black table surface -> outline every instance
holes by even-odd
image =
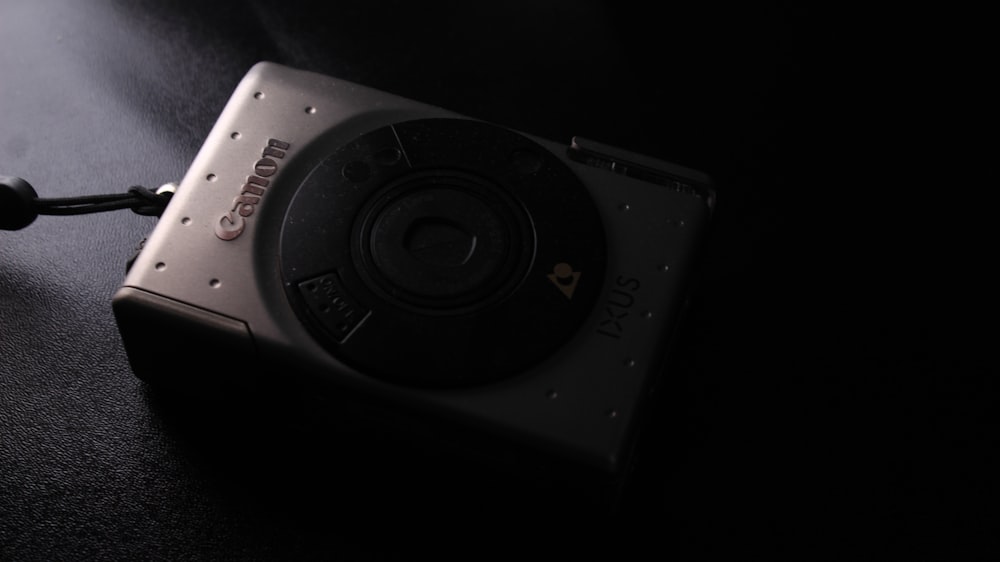
[[[445,474],[429,494],[405,465],[372,467],[345,443],[274,424],[265,404],[256,410],[188,409],[157,399],[130,370],[110,306],[128,258],[156,220],[124,211],[76,217],[43,217],[21,231],[0,232],[0,560],[506,559],[543,556],[568,559],[755,559],[876,558],[903,549],[958,559],[994,534],[996,437],[987,415],[996,402],[996,385],[972,352],[993,340],[962,319],[977,306],[978,273],[956,273],[971,262],[936,233],[951,229],[953,215],[942,210],[959,196],[942,176],[920,197],[887,154],[887,131],[916,131],[891,95],[878,90],[886,73],[898,72],[903,51],[843,53],[862,39],[837,12],[808,14],[777,3],[731,5],[586,1],[476,3],[136,0],[1,0],[0,5],[0,175],[24,177],[44,198],[119,192],[134,184],[153,186],[181,179],[236,84],[255,62],[267,60],[346,79],[557,141],[582,136],[708,172],[717,182],[718,204],[674,369],[643,442],[625,510],[610,517],[576,512],[529,498],[501,506],[487,491],[498,483]],[[945,290],[931,279],[939,270],[955,271],[962,286]],[[149,334],[171,353],[171,334]]]

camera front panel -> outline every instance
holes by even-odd
[[[515,446],[529,460],[556,459],[609,476],[622,475],[652,382],[661,375],[666,346],[679,321],[686,289],[711,212],[710,180],[696,171],[577,138],[571,146],[526,135],[344,81],[261,62],[241,82],[115,298],[123,338],[137,374],[150,381],[170,381],[200,393],[206,379],[226,375],[222,386],[258,375],[271,386],[307,383],[352,402],[371,404],[402,432],[417,418],[436,419],[461,431],[463,442],[490,443],[489,436]],[[176,351],[164,355],[147,334],[172,333]],[[227,239],[226,228],[240,222],[230,211],[247,215],[240,235]],[[255,201],[251,172],[269,185]],[[197,349],[220,358],[205,370]]]

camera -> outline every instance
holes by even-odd
[[[132,371],[147,382],[198,394],[258,386],[303,388],[347,407],[401,435],[413,435],[525,469],[588,482],[619,483],[626,474],[653,385],[662,376],[669,342],[678,325],[714,203],[713,183],[705,173],[580,138],[562,144],[332,77],[261,61],[242,79],[158,222],[133,260],[112,305]]]

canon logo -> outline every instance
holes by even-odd
[[[246,226],[246,219],[253,214],[265,191],[270,186],[270,179],[278,170],[278,161],[284,158],[289,147],[289,143],[272,138],[268,140],[267,146],[263,149],[261,157],[253,166],[254,174],[248,175],[239,195],[233,201],[231,209],[222,216],[216,224],[215,231],[218,238],[225,241],[233,240],[242,234]]]

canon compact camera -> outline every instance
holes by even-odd
[[[147,382],[197,393],[260,385],[295,385],[368,410],[402,433],[427,426],[454,446],[480,450],[527,466],[614,480],[625,472],[651,387],[664,373],[667,346],[678,323],[715,198],[710,179],[703,173],[580,138],[561,144],[336,78],[260,62],[242,79],[166,209],[130,267],[112,305],[133,371]]]

